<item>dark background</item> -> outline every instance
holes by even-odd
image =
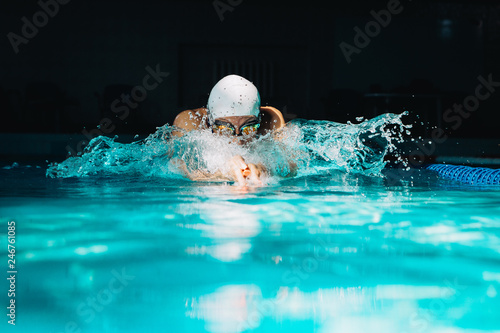
[[[286,118],[324,119],[342,122],[354,121],[357,116],[372,117],[380,113],[410,111],[410,121],[416,122],[413,135],[429,136],[431,126],[443,128],[450,137],[500,139],[500,87],[454,130],[443,118],[443,113],[455,103],[461,104],[465,97],[474,94],[479,74],[500,82],[500,4],[492,1],[401,1],[402,13],[392,16],[390,24],[384,28],[348,63],[339,46],[343,42],[353,45],[356,26],[364,31],[367,23],[374,20],[369,11],[387,10],[388,1],[353,1],[331,2],[305,1],[219,1],[232,9],[218,13],[212,1],[128,1],[94,1],[72,0],[60,8],[27,44],[20,44],[17,55],[6,35],[11,32],[22,36],[23,16],[33,23],[33,15],[42,10],[37,1],[3,1],[0,16],[1,46],[0,97],[0,133],[81,133],[84,129],[95,134],[102,119],[110,118],[114,129],[106,135],[150,133],[165,123],[171,123],[178,111],[204,106],[213,84],[225,74],[238,73],[253,81],[260,90],[263,104],[275,106],[284,112]],[[143,82],[148,66],[170,74],[157,87],[147,92],[147,96],[122,120],[110,108],[111,103]]]

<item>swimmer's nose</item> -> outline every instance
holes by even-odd
[[[243,144],[245,140],[244,141],[243,137],[239,136],[235,136],[232,140],[232,143],[239,144],[237,145],[241,145]]]

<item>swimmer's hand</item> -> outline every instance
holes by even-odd
[[[202,170],[189,170],[184,160],[177,158],[173,158],[170,162],[174,166],[185,176],[192,180],[199,181],[224,180],[229,180],[229,179],[237,181],[241,186],[249,182],[258,185],[262,185],[261,177],[268,172],[262,164],[256,164],[248,163],[248,165],[240,155],[235,156],[229,161],[230,165],[230,174],[223,174],[219,171],[212,173]]]
[[[237,182],[241,184],[245,184],[248,180],[258,185],[262,185],[261,177],[267,172],[265,167],[261,164],[256,164],[248,163],[248,165],[240,155],[237,155],[232,158],[230,162],[234,177]]]

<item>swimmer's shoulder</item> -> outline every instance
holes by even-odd
[[[176,117],[173,123],[173,126],[188,131],[207,128],[207,108],[199,108],[197,109],[191,109],[180,112]],[[279,129],[285,126],[285,121],[281,111],[271,106],[260,107],[261,115],[261,125],[258,131],[262,134]],[[180,133],[173,133],[176,135],[180,135]]]
[[[285,126],[285,122],[284,118],[282,114],[278,109],[271,106],[264,106],[260,107],[261,115],[261,125],[258,131],[263,134],[268,133],[266,132],[277,130]]]
[[[174,120],[173,125],[178,128],[183,129],[187,131],[206,128],[207,108],[199,108],[195,109],[185,110],[179,113]]]

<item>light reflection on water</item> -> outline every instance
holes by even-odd
[[[396,285],[380,285],[373,287],[336,287],[305,292],[297,288],[281,287],[274,295],[264,296],[258,286],[252,285],[227,285],[217,289],[213,293],[194,298],[186,303],[188,309],[186,316],[206,321],[206,329],[213,333],[236,332],[258,329],[265,321],[270,319],[274,322],[293,321],[311,321],[318,324],[319,332],[343,331],[356,332],[363,332],[367,329],[378,332],[385,331],[391,332],[400,329],[415,329],[408,318],[418,314],[419,309],[418,302],[424,300],[446,303],[455,299],[457,291],[450,286],[418,286]]]
[[[266,187],[239,187],[221,183],[194,184],[187,181],[136,177],[126,181],[103,177],[80,179],[50,180],[24,169],[24,178],[2,189],[1,220],[13,219],[18,222],[19,302],[19,332],[66,332],[73,322],[84,332],[127,332],[150,331],[188,332],[367,332],[458,332],[472,330],[500,330],[498,315],[500,284],[500,209],[498,188],[474,189],[439,180],[425,171],[413,173],[413,186],[403,179],[400,183],[387,185],[383,179],[342,174],[302,177]]]

